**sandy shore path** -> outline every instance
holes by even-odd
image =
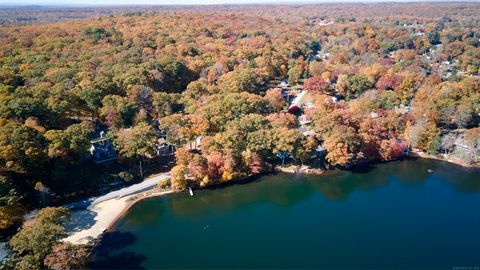
[[[67,226],[70,236],[62,240],[74,244],[87,244],[92,240],[97,239],[127,208],[129,196],[119,199],[110,199],[94,205],[86,210],[74,210],[72,213],[72,222]]]
[[[168,174],[161,174],[147,179],[140,183],[115,191],[109,193],[100,197],[87,200],[68,205],[67,207],[76,208],[80,205],[82,205],[81,209],[75,209],[71,210],[71,221],[66,225],[69,236],[62,240],[74,244],[86,244],[96,239],[110,227],[133,203],[129,199],[140,193],[154,188],[159,181],[168,177]],[[154,196],[158,196],[172,193],[169,191],[151,194]]]

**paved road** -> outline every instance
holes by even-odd
[[[68,208],[82,208],[95,205],[95,204],[115,198],[119,198],[139,193],[153,188],[159,181],[169,177],[169,173],[165,173],[160,175],[145,179],[145,180],[139,183],[111,192],[99,197],[95,197],[66,205],[64,205]]]

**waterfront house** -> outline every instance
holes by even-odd
[[[295,106],[296,106],[303,109],[304,108],[313,108],[314,106],[315,99],[315,95],[307,91],[301,91],[295,98],[292,102],[289,109]]]
[[[103,136],[103,132],[100,138],[92,140],[91,142],[90,151],[91,156],[94,162],[98,164],[103,163],[114,160],[117,158],[117,154],[114,146],[111,140]]]
[[[157,156],[162,157],[167,156],[171,156],[175,154],[175,150],[176,150],[175,146],[173,144],[169,143],[163,138],[159,138],[158,141],[158,143],[156,147],[156,152]]]

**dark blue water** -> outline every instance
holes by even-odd
[[[271,175],[260,178],[250,183],[196,192],[195,197],[191,198],[186,194],[178,194],[168,197],[150,199],[139,203],[119,222],[114,232],[108,234],[94,252],[92,267],[97,268],[284,268],[348,269],[453,269],[457,267],[480,268],[480,171],[431,160],[418,160],[381,164],[361,172],[340,172],[318,176]]]

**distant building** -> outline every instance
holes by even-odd
[[[103,137],[103,133],[102,133],[100,138],[98,139],[92,140],[91,143],[90,151],[93,161],[98,164],[114,160],[117,158],[117,154],[114,146],[111,140],[107,138]]]
[[[164,138],[160,138],[157,145],[156,152],[157,156],[163,157],[166,156],[171,156],[175,154],[176,149],[174,145],[170,143],[167,142]]]
[[[329,21],[323,20],[317,23],[319,24],[317,25],[322,26],[326,26],[335,24],[335,22],[333,21]]]
[[[4,259],[8,257],[7,256],[11,253],[10,252],[7,247],[7,242],[0,242],[0,262],[3,262]]]
[[[289,84],[288,79],[285,79],[283,80],[276,86],[283,89],[284,88],[288,88],[289,86]]]
[[[326,149],[323,144],[319,144],[316,148],[315,151],[318,153],[322,153],[326,152]]]
[[[316,54],[316,58],[322,60],[326,61],[329,60],[330,56],[330,54],[325,52],[319,52]]]
[[[310,93],[307,91],[301,91],[295,98],[292,102],[289,109],[293,107],[294,106],[296,106],[300,108],[310,108],[314,107],[315,97],[315,95]]]
[[[299,106],[295,105],[291,105],[288,110],[287,112],[295,115],[299,115],[301,112],[301,108]]]
[[[193,140],[189,142],[185,145],[186,148],[190,150],[196,150],[201,147],[201,143],[202,143],[203,136],[198,136]]]
[[[311,121],[305,114],[301,114],[303,115],[300,115],[298,119],[301,125],[305,125],[311,123]]]
[[[305,137],[314,137],[316,136],[316,132],[313,130],[303,126],[304,127],[299,127],[297,130],[302,133]]]

